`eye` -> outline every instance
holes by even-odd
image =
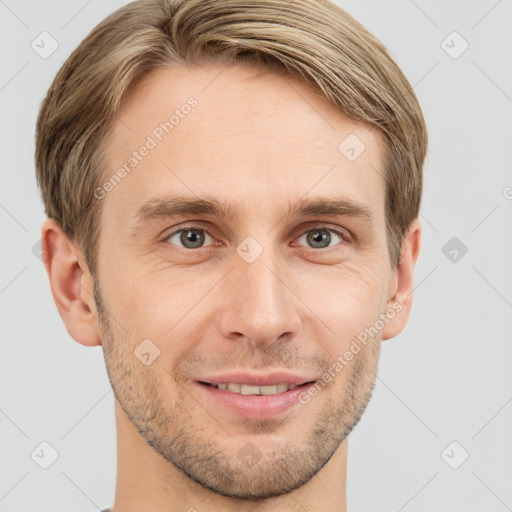
[[[203,246],[206,238],[212,238],[205,229],[195,226],[189,226],[181,229],[165,237],[164,241],[170,241],[173,245],[177,245],[182,244],[180,247],[187,249],[195,249],[199,248]],[[173,238],[178,240],[178,243],[173,243],[172,240]]]
[[[207,239],[214,240],[204,228],[197,226],[189,226],[180,229],[165,237],[163,241],[173,244],[185,249],[197,249],[204,246]],[[298,239],[299,241],[305,237],[307,243],[314,249],[320,249],[329,248],[332,241],[338,239],[340,241],[334,245],[339,245],[343,242],[349,240],[349,236],[343,232],[323,226],[318,226],[303,233]],[[332,235],[334,233],[334,240]]]
[[[340,241],[339,243],[334,245],[339,245],[347,239],[346,235],[340,231],[328,228],[324,226],[320,226],[308,230],[297,239],[300,240],[305,237],[308,244],[312,244],[309,246],[315,249],[319,249],[328,248],[333,238],[331,234],[334,234],[334,240],[339,239]]]

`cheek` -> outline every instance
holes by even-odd
[[[365,367],[378,356],[381,334],[372,328],[385,308],[387,300],[387,280],[389,279],[382,265],[376,263],[363,266],[349,265],[330,269],[323,279],[304,279],[302,290],[304,301],[316,315],[311,314],[308,318],[313,335],[318,342],[317,349],[327,354],[331,364],[331,370],[337,377],[331,380],[333,385],[345,387],[348,379],[355,367],[355,362],[359,361]]]
[[[389,277],[384,271],[380,263],[362,265],[348,264],[336,267],[332,267],[322,276],[309,277],[306,273],[302,279],[302,295],[306,304],[311,304],[312,309],[318,312],[319,316],[331,325],[338,327],[338,330],[343,329],[343,337],[347,335],[346,328],[352,327],[361,329],[375,321],[385,306],[387,299]]]
[[[219,319],[228,304],[237,298],[227,295],[232,293],[233,287],[220,282],[225,273],[225,268],[201,266],[193,268],[152,268],[148,271],[147,266],[127,261],[118,265],[117,271],[105,280],[108,290],[107,303],[111,305],[111,313],[136,340],[152,339],[168,361],[176,359],[181,354],[191,350],[193,340],[201,340],[201,330]],[[341,265],[316,265],[300,268],[290,267],[282,277],[297,298],[290,295],[290,290],[284,287],[282,291],[284,300],[291,300],[303,319],[302,328],[327,345],[322,348],[329,353],[344,351],[347,344],[365,328],[372,325],[382,311],[387,299],[387,286],[389,279],[381,259],[374,257],[362,262],[346,262]]]
[[[205,320],[213,308],[206,292],[218,281],[218,276],[199,276],[192,271],[166,270],[144,271],[142,266],[135,266],[130,278],[123,279],[120,273],[114,286],[118,286],[113,296],[117,318],[130,334],[130,337],[136,340],[135,345],[146,339],[151,340],[160,350],[159,362],[167,368],[193,348],[194,340],[200,338],[198,331],[201,327],[201,318]]]

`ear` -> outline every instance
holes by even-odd
[[[93,286],[94,282],[80,250],[77,246],[64,232],[54,219],[46,219],[43,223],[41,231],[41,240],[44,265],[48,274],[52,293],[56,306],[68,332],[74,340],[83,345],[87,346],[102,345],[98,333],[97,313],[93,295]]]
[[[414,282],[414,270],[420,250],[421,240],[421,226],[418,217],[411,222],[402,242],[400,261],[398,266],[394,273],[392,289],[396,292],[389,298],[387,306],[391,320],[385,326],[382,332],[382,340],[390,339],[398,335],[404,328],[408,321],[412,305]],[[394,317],[391,316],[391,311],[394,311]]]

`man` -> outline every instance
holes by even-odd
[[[42,227],[46,266],[55,303],[70,335],[84,346],[102,345],[115,398],[118,468],[113,512],[223,510],[236,511],[346,511],[347,436],[358,422],[373,392],[381,342],[402,332],[411,310],[414,267],[419,253],[421,228],[418,218],[427,135],[422,113],[411,87],[382,44],[341,8],[324,0],[237,0],[142,0],[119,9],[95,28],[61,67],[42,105],[37,126],[36,156],[37,176],[48,217]]]

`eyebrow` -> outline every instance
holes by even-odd
[[[238,206],[221,201],[216,198],[209,196],[202,198],[196,198],[172,195],[156,197],[143,204],[133,215],[134,221],[133,227],[135,228],[157,219],[166,219],[178,216],[197,215],[208,215],[220,218],[234,218],[239,212]],[[367,205],[346,197],[334,198],[324,197],[299,199],[294,205],[289,205],[288,216],[294,215],[303,217],[324,216],[357,217],[373,226],[373,214]]]

